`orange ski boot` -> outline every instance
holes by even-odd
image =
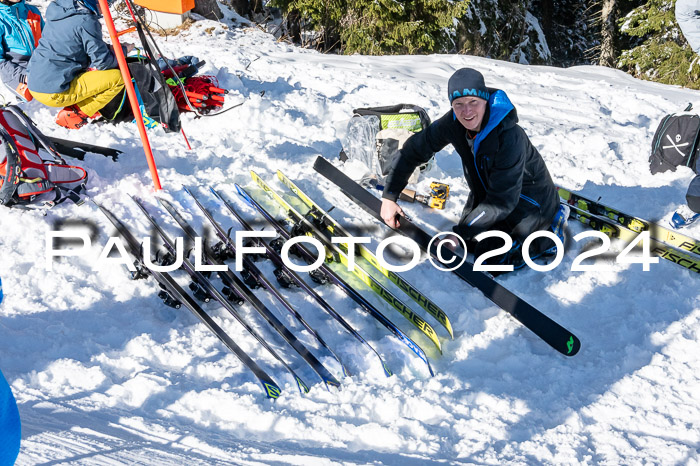
[[[89,116],[80,110],[80,108],[76,105],[63,108],[58,114],[55,121],[59,125],[68,129],[78,129],[88,123]]]

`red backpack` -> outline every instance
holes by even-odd
[[[17,106],[0,107],[0,204],[7,206],[15,206],[27,208],[48,208],[69,199],[78,204],[82,204],[81,193],[84,191],[88,175],[84,169],[76,166],[67,165],[53,145],[38,129],[34,124]],[[40,156],[47,152],[54,160],[45,160]]]

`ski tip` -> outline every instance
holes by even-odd
[[[432,368],[430,364],[426,358],[426,363],[428,367],[429,372],[431,377],[435,377],[433,376],[435,375]]]
[[[563,353],[567,356],[573,356],[577,354],[580,349],[581,345],[580,340],[576,337],[574,335],[570,335],[566,343],[566,351]]]
[[[248,194],[241,186],[236,183],[234,185],[235,189],[236,187],[237,192],[247,203],[252,205],[252,203]]]
[[[295,379],[301,394],[306,394],[310,391],[308,386],[298,377],[295,376]]]
[[[185,192],[191,196],[194,196],[190,188],[184,185],[183,184],[182,188]]]
[[[262,384],[266,394],[267,398],[275,400],[280,396],[281,392],[281,390],[276,384],[268,382],[263,382]]]
[[[220,194],[219,194],[217,190],[210,186],[209,189],[210,191],[217,199],[222,200],[222,198]]]
[[[382,366],[386,377],[390,377],[393,376],[393,373],[384,362],[382,362]]]
[[[340,384],[337,380],[324,378],[324,382],[326,386],[326,388],[330,391],[330,387],[340,390],[341,388]]]
[[[447,318],[445,318],[444,327],[447,331],[449,334],[451,339],[454,340],[454,335],[450,320]]]

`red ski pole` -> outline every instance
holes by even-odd
[[[137,99],[136,93],[128,67],[108,5],[107,0],[99,0],[100,9],[104,17],[105,21],[119,66],[131,107],[137,125],[147,161],[154,185],[155,190],[158,191],[162,189],[152,151]]]

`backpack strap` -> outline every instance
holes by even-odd
[[[17,188],[20,182],[21,167],[19,167],[17,155],[17,150],[12,139],[2,126],[0,126],[0,138],[5,142],[0,144],[4,150],[4,159],[3,163],[5,167],[5,176],[0,187],[0,205],[11,205],[13,200],[16,196]]]

